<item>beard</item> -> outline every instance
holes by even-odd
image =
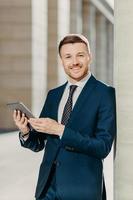
[[[65,71],[69,78],[75,80],[75,81],[79,81],[83,79],[88,73],[89,71],[89,67],[84,68],[84,70],[81,69],[84,67],[80,66],[75,67],[69,67],[69,70],[65,70]],[[76,73],[76,71],[74,74],[74,71],[71,71],[75,68],[77,68],[77,72],[78,71],[78,67],[79,69],[79,72]]]

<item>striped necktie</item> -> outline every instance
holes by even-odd
[[[76,91],[77,85],[72,85],[70,86],[69,95],[67,101],[64,108],[64,111],[63,111],[61,123],[64,125],[66,125],[70,116],[72,110],[73,100],[72,100],[75,89]]]

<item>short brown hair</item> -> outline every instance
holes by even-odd
[[[78,43],[84,43],[86,46],[88,50],[88,53],[90,51],[88,45],[88,43],[81,38],[78,34],[70,34],[66,36],[60,41],[58,49],[60,57],[62,55],[60,54],[61,48],[63,45],[71,43],[71,44]],[[85,39],[87,40],[86,37]],[[84,37],[83,35],[82,37]]]

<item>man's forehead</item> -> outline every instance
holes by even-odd
[[[72,43],[64,44],[62,47],[62,52],[66,53],[70,53],[74,51],[73,50],[78,53],[79,52],[87,52],[85,51],[89,52],[88,51],[86,44],[81,42],[76,42],[78,43]]]

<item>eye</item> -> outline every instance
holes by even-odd
[[[67,59],[71,58],[71,55],[68,55],[64,57]]]
[[[77,56],[81,57],[84,57],[84,54],[80,54]]]

